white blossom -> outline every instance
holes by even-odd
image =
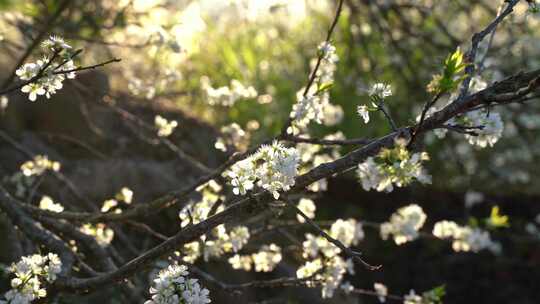
[[[355,289],[353,285],[349,282],[348,281],[342,284],[341,283],[340,289],[346,294],[350,294]]]
[[[334,125],[341,121],[343,115],[343,111],[340,107],[330,104],[329,99],[329,93],[322,87],[332,84],[334,80],[334,75],[338,58],[335,47],[328,42],[324,42],[319,45],[319,52],[321,52],[321,60],[316,74],[316,78],[308,91],[304,88],[297,92],[297,102],[294,104],[290,113],[291,122],[291,126],[287,129],[287,133],[296,135],[304,131],[312,120],[320,124],[324,123],[328,125]]]
[[[387,84],[383,83],[375,83],[370,89],[368,93],[369,93],[370,97],[372,97],[380,99],[384,99],[387,97],[391,96],[392,94],[391,86]]]
[[[199,240],[184,244],[182,252],[182,259],[184,262],[192,264],[195,263],[202,253],[201,250],[201,246]]]
[[[47,294],[46,290],[43,286],[45,282],[50,283],[54,282],[61,271],[62,265],[61,261],[57,255],[53,253],[49,253],[43,256],[38,254],[22,257],[21,260],[11,266],[9,270],[15,276],[11,281],[11,287],[13,288],[4,294],[4,300],[0,299],[0,303],[21,304],[28,304],[40,298],[44,298]]]
[[[253,261],[252,257],[249,255],[243,255],[235,254],[235,255],[228,259],[228,261],[231,265],[233,269],[241,269],[245,271],[249,271],[252,269]]]
[[[326,126],[334,126],[338,124],[343,120],[344,114],[343,108],[339,105],[335,105],[328,102],[324,104],[322,118],[322,123]]]
[[[395,147],[391,149],[383,148],[376,157],[369,157],[362,163],[358,164],[357,174],[365,191],[372,189],[389,192],[393,191],[394,185],[401,187],[408,185],[414,180],[427,184],[431,183],[431,176],[427,173],[422,164],[424,161],[429,160],[429,155],[425,152],[410,154],[406,147],[406,141],[399,138],[396,142]]]
[[[354,274],[354,265],[352,260],[344,260],[339,254],[342,250],[327,240],[328,239],[320,235],[315,235],[308,233],[305,235],[306,239],[302,244],[303,250],[303,257],[309,260],[304,265],[298,268],[297,273],[297,278],[305,278],[310,277],[317,273],[314,279],[321,283],[322,288],[321,291],[323,299],[332,297],[336,289],[340,286],[345,273]],[[325,232],[342,243],[346,246],[355,245],[364,238],[364,232],[360,223],[353,219],[343,220],[338,218],[331,226],[329,230]],[[308,282],[308,286],[313,285]]]
[[[411,289],[409,293],[409,294],[404,295],[404,300],[403,304],[422,304],[422,297],[416,294],[414,290]]]
[[[233,123],[226,126],[221,127],[221,133],[222,135],[218,137],[215,143],[214,147],[219,150],[226,152],[228,147],[234,147],[238,149],[247,147],[247,142],[246,142],[248,138],[246,133],[237,123]]]
[[[413,204],[400,208],[391,216],[389,221],[381,224],[380,230],[381,238],[385,240],[388,239],[389,235],[393,235],[394,242],[398,245],[414,240],[419,237],[418,231],[424,224],[427,217],[420,206]]]
[[[1,95],[0,98],[0,113],[4,112],[7,108],[9,104],[9,100],[7,96]]]
[[[281,248],[275,244],[268,245],[263,245],[258,252],[251,255],[253,261],[255,272],[269,272],[273,270],[282,259]]]
[[[121,213],[121,209],[116,208],[114,208],[118,206],[118,201],[114,199],[110,199],[105,201],[104,202],[102,206],[101,211],[101,212],[105,213],[109,211],[115,209],[113,210],[117,213]]]
[[[78,229],[83,233],[92,236],[96,239],[97,243],[102,246],[106,246],[110,244],[114,237],[114,231],[111,229],[106,227],[106,225],[102,223],[95,224],[85,224]]]
[[[71,49],[71,46],[66,43],[63,38],[62,38],[58,36],[50,36],[48,40],[43,41],[41,45],[44,49],[52,51],[67,50]]]
[[[63,212],[64,208],[61,204],[54,203],[54,201],[48,196],[43,196],[39,204],[39,208],[43,210],[46,210],[58,213]]]
[[[181,227],[184,227],[191,223],[192,224],[196,224],[207,219],[214,205],[217,201],[218,197],[214,197],[204,196],[202,200],[198,202],[192,202],[188,204],[179,212],[179,216],[181,223]],[[220,212],[224,209],[221,205],[215,212]]]
[[[34,101],[36,100],[38,95],[44,95],[46,92],[42,85],[37,83],[31,83],[22,87],[21,91],[24,93],[28,93],[29,95],[29,100]]]
[[[433,235],[439,238],[444,239],[452,237],[458,235],[461,228],[458,224],[452,221],[448,221],[444,220],[445,221],[440,221],[435,224],[433,230]]]
[[[326,257],[332,257],[340,253],[341,250],[333,244],[331,243],[325,238],[321,236],[316,236],[312,234],[308,233],[305,235],[306,239],[302,244],[303,246],[303,258],[315,258],[320,256],[320,254]]]
[[[235,226],[228,230],[222,223],[208,233],[201,236],[199,240],[184,245],[183,249],[180,253],[184,262],[193,263],[202,255],[206,262],[211,258],[221,257],[224,253],[237,252],[249,241],[250,236],[249,229],[244,226]],[[207,183],[197,188],[197,191],[202,194],[202,200],[195,202],[191,202],[184,207],[179,213],[179,217],[181,222],[181,227],[185,227],[191,224],[196,224],[205,220],[209,217],[212,210],[218,213],[222,212],[225,207],[220,204],[216,209],[215,205],[221,197],[219,193],[222,187],[212,180]]]
[[[321,284],[321,296],[324,298],[329,298],[333,297],[335,290],[340,287],[342,281],[344,276],[347,272],[351,273],[352,260],[345,261],[344,259],[337,255],[329,259],[325,260],[324,265],[320,258],[312,261],[308,261],[297,270],[297,278],[308,278],[313,276],[313,279],[317,281]]]
[[[232,248],[233,251],[236,252],[243,248],[244,245],[247,244],[250,237],[249,229],[247,227],[243,226],[238,226],[234,228],[233,228],[229,234],[229,240],[231,244]]]
[[[67,51],[72,48],[61,38],[56,36],[52,36],[41,44],[47,52],[55,52],[55,56],[46,56],[41,59],[31,63],[26,63],[17,69],[15,73],[20,79],[27,82],[20,90],[24,93],[28,93],[28,100],[35,101],[38,96],[44,95],[48,98],[63,87],[63,82],[66,78],[70,79],[75,78],[76,75],[74,71],[75,67],[72,60],[66,59]]]
[[[27,63],[25,64],[21,67],[16,70],[16,75],[22,80],[29,80],[36,76],[42,67],[41,65],[41,61],[36,62],[38,63]]]
[[[334,75],[336,69],[336,65],[339,60],[339,58],[336,52],[336,48],[329,42],[324,42],[319,45],[318,49],[322,54],[321,60],[318,71],[317,70],[318,82],[324,84],[333,83]]]
[[[48,170],[55,171],[60,171],[60,163],[54,161],[50,161],[47,156],[36,155],[33,160],[23,163],[20,168],[24,176],[40,176]]]
[[[130,189],[126,187],[122,187],[124,188],[121,188],[120,192],[117,193],[115,197],[116,199],[124,202],[127,204],[131,204],[133,199],[133,191]]]
[[[311,219],[315,218],[315,215],[316,207],[313,201],[309,199],[303,198],[301,198],[297,206],[299,210],[301,210],[307,217]],[[297,219],[300,223],[304,223],[306,221],[305,220],[301,215],[297,214]]]
[[[482,202],[484,200],[484,196],[482,193],[474,191],[467,191],[465,195],[465,204],[466,208],[470,208],[469,209],[475,205]]]
[[[335,55],[336,49],[330,42],[325,42],[327,41],[323,42],[318,46],[318,50],[323,54],[322,59],[327,61],[334,60],[336,59],[331,58]]]
[[[473,111],[466,114],[466,125],[473,127],[484,127],[481,129],[475,129],[473,130],[477,135],[466,134],[465,137],[471,145],[475,145],[479,147],[484,148],[488,146],[492,147],[502,136],[504,125],[499,113],[488,112],[477,110],[478,111]]]
[[[313,120],[318,123],[322,123],[324,115],[324,111],[325,105],[328,101],[328,96],[313,95],[313,93],[309,93],[304,96],[301,89],[297,94],[297,102],[293,106],[290,114],[291,124],[287,131],[290,134],[297,135],[307,128],[308,124]]]
[[[344,220],[338,219],[331,225],[330,232],[330,236],[338,240],[346,246],[355,245],[364,238],[364,232],[361,223],[357,223],[357,221],[353,219]]]
[[[297,271],[296,272],[297,277],[300,278],[307,278],[312,276],[321,269],[322,269],[323,265],[321,259],[316,259],[311,261],[307,261],[303,266],[299,267]]]
[[[222,106],[229,107],[233,106],[238,100],[243,99],[249,99],[256,98],[258,94],[254,87],[250,86],[248,87],[244,86],[241,82],[235,79],[231,80],[230,86],[225,86],[217,88],[212,87],[210,81],[208,77],[205,76],[201,78],[201,87],[206,96],[208,104],[212,105],[218,105]]]
[[[370,121],[369,111],[367,106],[365,105],[359,105],[357,108],[357,112],[362,118],[366,124]]]
[[[209,290],[203,287],[199,284],[197,279],[192,279],[188,277],[187,267],[183,265],[170,265],[165,269],[161,270],[153,281],[153,285],[150,289],[151,299],[146,301],[145,304],[203,304],[210,303]]]
[[[233,165],[230,170],[224,174],[229,177],[235,194],[244,194],[253,188],[255,182],[262,188],[272,193],[275,199],[279,199],[279,191],[288,191],[295,183],[299,161],[299,156],[296,148],[287,148],[275,140],[272,145],[264,145],[252,156]]]
[[[381,283],[374,283],[374,289],[377,294],[377,295],[379,302],[384,303],[386,302],[386,298],[388,294],[388,287]]]
[[[158,114],[155,118],[154,122],[156,127],[158,131],[158,136],[163,137],[167,137],[172,134],[174,130],[178,125],[177,121],[173,120],[168,120],[164,118],[159,115]]]
[[[442,239],[452,239],[452,249],[457,252],[462,251],[466,252],[471,251],[476,253],[486,248],[496,254],[500,253],[501,249],[500,244],[492,240],[488,231],[477,228],[466,226],[461,226],[454,222],[445,220],[435,223],[433,230],[433,235]]]

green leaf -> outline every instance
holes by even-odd
[[[466,77],[463,73],[468,65],[465,61],[463,52],[458,47],[456,51],[451,54],[445,59],[444,64],[443,73],[434,75],[432,80],[428,86],[428,91],[437,94],[450,92],[456,89],[459,85]]]
[[[445,295],[446,294],[445,285],[442,285],[435,287],[432,289],[423,293],[422,295],[423,301],[424,303],[437,304],[443,304],[442,299]]]
[[[333,86],[333,83],[325,83],[321,84],[318,88],[317,93],[318,93],[330,90]]]
[[[509,220],[508,216],[500,214],[500,208],[497,206],[493,206],[495,207],[492,207],[490,216],[487,221],[488,226],[494,228],[509,227]]]

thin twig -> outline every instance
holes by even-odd
[[[45,69],[51,64],[54,57],[52,57],[48,64],[43,67],[38,73],[38,74],[30,79],[21,82],[8,88],[4,89],[0,91],[0,95],[9,93],[17,90],[29,84],[34,83],[45,76],[44,73]],[[55,71],[51,74],[69,74],[67,73],[82,71],[96,68],[115,62],[119,62],[122,60],[118,58],[115,58],[104,62],[89,66],[76,68],[68,70]]]
[[[427,113],[431,107],[433,107],[443,94],[440,92],[434,96],[430,101],[426,102],[423,108],[420,119],[418,123],[414,128],[412,134],[410,142],[409,141],[408,146],[412,145],[417,135],[418,131],[422,126],[426,117]]]
[[[509,15],[513,12],[514,7],[521,1],[519,0],[504,0],[507,4],[506,8],[483,30],[479,32],[474,34],[471,40],[471,48],[466,55],[467,60],[470,64],[465,68],[465,72],[467,76],[462,84],[461,91],[458,100],[463,98],[467,95],[469,88],[470,83],[475,73],[475,65],[474,63],[478,49],[479,45],[485,37],[495,30],[500,23]]]
[[[313,138],[309,138],[297,136],[286,136],[283,140],[295,143],[307,143],[321,145],[336,145],[340,146],[355,145],[363,145],[371,143],[374,139],[367,139],[361,138],[345,140],[332,140]]]
[[[80,67],[72,69],[66,70],[56,71],[52,73],[55,74],[67,74],[69,73],[83,71],[91,69],[96,69],[96,68],[104,66],[111,63],[117,62],[121,62],[121,59],[119,58],[114,58],[100,63],[89,66]]]
[[[365,261],[360,257],[361,253],[350,249],[338,240],[332,237],[322,229],[302,211],[295,205],[290,202],[288,199],[283,200],[298,214],[312,227],[321,235],[334,245],[339,248],[354,260],[365,266],[369,270],[376,270],[381,269],[382,265],[373,266]]]
[[[381,101],[381,102],[376,103],[377,107],[384,115],[388,121],[392,129],[392,131],[396,131],[398,128],[395,122],[388,111],[385,107],[384,102]]]
[[[317,76],[318,70],[325,55],[321,52],[318,57],[315,66],[310,75],[306,86],[303,92],[303,97],[306,97]],[[338,4],[334,18],[328,30],[325,41],[326,43],[330,42],[332,35],[340,17],[342,11],[344,0],[340,0]],[[287,130],[292,123],[292,118],[288,118],[287,122],[286,122],[281,131],[279,137],[285,137],[287,133]]]

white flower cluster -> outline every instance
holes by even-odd
[[[287,148],[275,140],[272,145],[264,145],[253,155],[248,158],[236,163],[225,174],[230,180],[233,187],[233,192],[237,195],[241,194],[243,195],[254,187],[255,183],[264,189],[272,193],[276,200],[280,197],[279,191],[287,191],[295,184],[295,180],[300,159],[296,148]]]
[[[1,95],[0,98],[0,114],[4,114],[9,104],[9,100],[7,96]]]
[[[394,190],[393,185],[400,187],[410,184],[413,180],[417,180],[422,183],[427,184],[431,183],[431,177],[422,166],[423,161],[429,160],[429,155],[425,152],[411,154],[407,149],[405,140],[400,139],[396,141],[395,148],[389,149],[383,148],[376,157],[368,157],[363,163],[359,164],[357,171],[358,176],[362,184],[363,189],[367,191],[374,189],[378,191],[383,191],[390,192]]]
[[[169,69],[165,69],[165,74],[159,77],[152,79],[145,80],[132,76],[129,81],[127,86],[130,93],[136,96],[141,96],[144,98],[149,100],[155,97],[157,92],[166,92],[166,89],[182,78],[182,76],[179,71],[167,68]]]
[[[370,120],[369,111],[370,108],[366,105],[359,105],[357,108],[357,112],[359,116],[363,119],[365,124],[369,123]]]
[[[210,81],[208,77],[205,76],[201,78],[201,87],[204,92],[207,99],[208,104],[213,106],[218,105],[226,107],[230,107],[234,105],[238,100],[243,99],[252,99],[256,98],[258,94],[254,87],[250,86],[248,87],[244,86],[241,82],[235,79],[232,80],[230,86],[224,86],[217,88],[213,88]]]
[[[411,289],[409,293],[409,294],[404,295],[404,299],[403,304],[423,304],[423,297],[419,295],[417,295],[415,291]],[[428,302],[427,304],[429,304]]]
[[[320,258],[307,262],[297,270],[297,278],[308,278],[313,277],[314,280],[321,283],[321,296],[324,298],[329,298],[333,297],[335,290],[339,287],[344,276],[348,272],[354,275],[353,262],[350,260],[345,261],[341,256],[337,255],[324,261]]]
[[[263,245],[258,252],[251,255],[256,272],[269,272],[273,270],[282,259],[281,248],[275,244],[268,245]]]
[[[316,85],[313,85],[309,92],[304,97],[303,89],[297,92],[297,101],[293,106],[290,114],[291,122],[291,126],[288,128],[287,133],[295,135],[302,133],[307,127],[309,123],[313,120],[320,124],[323,122],[325,106],[329,103],[329,97],[327,93],[323,93],[322,95],[316,95],[317,90]]]
[[[526,224],[525,229],[527,232],[528,233],[537,238],[540,239],[540,228],[539,230],[540,224],[540,213],[536,215],[535,220],[534,222],[530,222]]]
[[[236,254],[228,260],[231,265],[234,269],[242,269],[246,271],[253,269],[257,272],[271,272],[279,263],[282,259],[281,248],[273,243],[269,245],[263,245],[258,252],[254,253],[250,255],[240,255]]]
[[[232,228],[228,233],[224,225],[219,225],[218,227],[214,228],[210,234],[212,238],[209,240],[204,241],[203,245],[204,247],[202,250],[204,254],[203,256],[205,261],[209,260],[210,257],[219,257],[225,253],[233,252],[237,252],[242,249],[245,244],[249,241],[250,234],[248,228],[243,226],[239,226]]]
[[[30,82],[22,87],[21,92],[29,94],[29,100],[35,101],[38,95],[44,95],[48,98],[63,87],[63,81],[67,78],[71,79],[75,78],[75,72],[66,72],[74,69],[75,67],[71,59],[71,55],[69,51],[71,47],[65,43],[63,39],[55,36],[52,36],[47,40],[42,43],[43,49],[50,54],[39,60],[34,63],[27,63],[16,70],[16,74],[21,80]],[[52,61],[58,61],[56,63]]]
[[[450,119],[447,123],[449,125],[458,125],[466,127],[472,127],[471,131],[473,131],[477,135],[467,134],[464,136],[468,140],[469,144],[482,148],[489,146],[492,147],[502,136],[504,129],[504,124],[499,113],[493,112],[489,110],[476,110],[467,113],[460,117]],[[488,84],[479,77],[472,77],[470,85],[470,93],[476,93],[486,88]],[[446,136],[448,129],[436,129],[434,133],[439,138],[443,138]],[[431,108],[428,114],[428,116],[437,111],[437,108]],[[456,99],[456,95],[452,95],[450,100]],[[417,122],[420,118],[420,114],[417,119]]]
[[[108,212],[121,213],[122,211],[121,205],[118,204],[121,202],[127,205],[131,204],[133,197],[133,191],[126,187],[123,187],[115,196],[115,198],[104,201],[103,206],[102,204],[101,212]]]
[[[382,100],[386,98],[387,97],[392,96],[392,93],[391,86],[387,84],[383,83],[376,83],[370,88],[369,93],[370,97],[375,98]]]
[[[384,303],[386,302],[386,298],[388,294],[388,287],[381,283],[374,283],[374,289],[377,295],[379,302]]]
[[[380,283],[374,283],[374,294],[378,299],[380,303],[384,303],[386,302],[386,298],[388,295],[388,289],[384,284]],[[344,293],[348,295],[349,294],[355,290],[355,287],[349,282],[344,282],[340,287]]]
[[[20,261],[12,265],[9,271],[16,276],[11,281],[11,287],[13,288],[4,294],[4,299],[0,299],[0,304],[28,304],[37,299],[45,297],[47,294],[46,290],[43,286],[44,283],[50,283],[54,282],[61,271],[62,265],[61,261],[55,253],[50,253],[44,256],[38,255],[34,255],[22,257]]]
[[[469,209],[478,204],[484,201],[484,197],[483,193],[475,191],[469,190],[468,190],[465,195],[465,199],[464,197],[465,202],[465,206],[468,210]]]
[[[28,161],[24,163],[20,166],[20,170],[9,176],[4,177],[3,180],[4,182],[12,184],[15,188],[15,196],[21,198],[25,198],[28,193],[33,189],[38,177],[42,175],[48,171],[60,171],[60,162],[50,161],[47,156],[38,155],[32,160]]]
[[[376,83],[367,91],[371,100],[371,106],[365,105],[359,105],[357,108],[357,112],[367,125],[370,120],[369,112],[373,111],[377,111],[381,105],[378,105],[387,97],[391,96],[392,94],[391,86],[387,84],[383,83]]]
[[[39,208],[43,210],[47,210],[53,212],[59,213],[63,212],[64,208],[61,204],[57,203],[54,203],[54,202],[51,197],[47,196],[43,196],[39,204]]]
[[[403,295],[403,304],[435,304],[442,303],[441,297],[444,295],[444,292],[438,291],[441,287],[439,287],[432,290],[424,292],[421,295],[416,293],[414,289],[411,289],[408,294]]]
[[[413,204],[400,208],[394,213],[391,216],[388,222],[382,223],[380,227],[380,232],[381,238],[385,240],[388,239],[389,235],[393,235],[394,242],[398,245],[417,239],[419,235],[418,232],[425,222],[427,217],[422,208],[416,204]]]
[[[214,257],[219,257],[226,253],[234,252],[235,253],[242,249],[244,245],[248,243],[250,236],[249,229],[244,226],[237,226],[228,230],[223,224],[211,230],[208,235],[204,235],[198,240],[184,245],[183,249],[179,253],[184,261],[188,263],[194,263],[199,257],[203,256],[204,260],[206,261]],[[213,180],[198,188],[197,191],[202,194],[202,200],[197,202],[193,202],[184,207],[180,212],[179,216],[181,223],[181,228],[191,224],[196,224],[207,219],[214,207],[216,214],[224,210],[223,204],[216,208],[215,205],[220,198],[219,192],[222,188]]]
[[[105,224],[101,223],[95,224],[85,224],[78,229],[83,233],[89,235],[95,238],[97,242],[100,246],[105,246],[109,245],[112,241],[114,237],[114,231],[106,226]]]
[[[33,160],[23,163],[20,168],[23,174],[28,177],[31,176],[40,176],[48,170],[56,171],[60,171],[60,162],[50,161],[47,156],[36,155]]]
[[[155,97],[156,92],[156,88],[153,83],[152,81],[143,81],[143,80],[139,78],[134,77],[130,79],[127,87],[130,93],[136,96],[142,96],[147,99],[151,99]]]
[[[219,198],[220,197],[216,195],[214,196],[206,194],[208,195],[204,195],[201,201],[188,204],[179,212],[179,217],[181,221],[181,226],[184,227],[190,224],[196,224],[207,219],[209,216],[210,212]],[[221,205],[216,209],[216,213],[219,213],[225,208]]]
[[[164,269],[159,272],[157,277],[154,281],[154,286],[150,287],[151,299],[144,302],[146,304],[203,304],[210,303],[209,290],[203,287],[199,284],[197,279],[193,279],[188,277],[187,267],[183,265],[169,265],[168,268]]]
[[[328,102],[323,108],[323,110],[322,123],[326,126],[334,126],[338,124],[343,120],[344,114],[343,108],[339,105],[335,105]]]
[[[333,83],[334,79],[334,74],[336,69],[336,65],[339,60],[339,58],[336,53],[336,48],[329,42],[324,41],[318,46],[318,50],[321,56],[321,62],[319,68],[317,72],[318,79],[320,83]]]
[[[500,253],[501,247],[499,243],[493,241],[490,236],[489,232],[481,229],[467,226],[461,226],[454,222],[443,220],[445,221],[440,221],[435,224],[433,230],[433,235],[441,239],[452,239],[452,247],[455,252],[463,251],[468,252],[466,251],[478,252],[486,248],[496,254]]]
[[[154,120],[155,127],[157,128],[159,137],[167,137],[171,135],[176,127],[178,126],[178,122],[174,120],[168,120],[159,115],[157,115]]]
[[[322,289],[322,298],[331,298],[336,290],[340,285],[346,273],[354,274],[354,266],[352,260],[345,260],[339,255],[341,250],[322,236],[317,236],[307,233],[306,239],[303,243],[303,257],[309,260],[297,270],[297,278],[308,278],[313,276],[313,279],[321,283]],[[348,247],[356,244],[364,238],[364,233],[362,224],[353,219],[344,220],[339,219],[332,224],[328,233],[332,238],[336,239]]]
[[[334,125],[340,121],[343,116],[343,112],[341,108],[330,104],[327,90],[334,80],[334,75],[338,58],[335,47],[328,42],[324,42],[319,45],[319,49],[321,60],[317,72],[315,80],[306,94],[304,94],[305,88],[300,90],[297,94],[297,101],[293,106],[290,114],[291,122],[291,126],[287,129],[287,133],[296,135],[304,131],[307,127],[309,123],[313,120],[320,124],[324,123],[330,125]]]
[[[335,146],[331,148],[325,147],[324,148],[320,145],[315,145],[307,143],[299,143],[296,147],[300,157],[300,165],[299,174],[303,174],[316,167],[322,164],[337,160],[341,155],[339,152],[339,147]],[[321,179],[308,186],[307,190],[314,192],[318,192],[327,190],[327,179]],[[345,136],[340,131],[332,134],[327,135],[322,139],[327,140],[344,140]]]
[[[472,135],[466,134],[465,136],[470,144],[483,148],[488,146],[492,147],[502,136],[504,125],[499,113],[489,112],[478,110],[467,113],[465,119],[465,125],[473,127],[483,126],[483,129],[473,130],[477,135]]]
[[[297,208],[309,218],[311,219],[315,218],[316,206],[314,202],[311,199],[301,198],[298,203]],[[305,220],[301,215],[297,214],[297,219],[300,223],[304,223],[306,221]]]
[[[221,133],[221,137],[218,137],[214,145],[216,149],[226,152],[228,147],[233,147],[237,149],[243,149],[247,146],[249,137],[247,133],[236,123],[232,123],[232,124],[224,126],[220,129]]]

